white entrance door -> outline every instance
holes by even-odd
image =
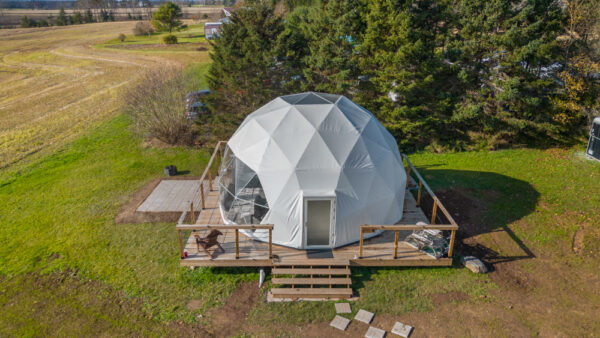
[[[306,198],[304,205],[305,243],[306,248],[327,248],[331,247],[331,237],[335,214],[334,210],[335,206],[333,198]]]

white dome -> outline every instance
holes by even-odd
[[[308,215],[306,200],[332,200],[330,210],[331,218],[321,231],[326,231],[329,225],[329,244],[319,247],[338,247],[360,240],[360,224],[394,224],[402,218],[406,176],[396,141],[371,113],[343,96],[310,92],[276,98],[248,116],[228,142],[220,172],[219,187],[221,194],[221,211],[225,223],[252,223],[273,224],[273,243],[296,248],[316,246],[306,241],[311,236],[306,229],[316,234],[315,225],[324,218]],[[255,239],[266,240],[264,231],[245,232]]]

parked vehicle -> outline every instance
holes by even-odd
[[[201,114],[205,114],[209,113],[206,104],[201,101],[202,97],[204,97],[210,93],[210,91],[206,89],[200,90],[188,93],[186,96],[186,116],[188,120],[196,120]]]
[[[591,127],[589,140],[587,150],[587,155],[592,158],[600,161],[600,117],[596,117],[593,121],[592,127]]]

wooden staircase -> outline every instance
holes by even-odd
[[[273,277],[271,282],[274,286],[270,291],[273,298],[278,299],[291,299],[295,300],[303,298],[324,299],[344,299],[352,297],[351,280],[350,275],[349,260],[315,259],[292,261],[291,260],[275,263],[272,272]]]

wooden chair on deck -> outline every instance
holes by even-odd
[[[201,246],[204,251],[211,259],[215,257],[207,250],[212,247],[217,246],[222,252],[226,252],[225,251],[218,241],[218,236],[223,235],[219,230],[213,229],[206,237],[202,237],[199,235],[194,235],[196,241],[198,254]]]

